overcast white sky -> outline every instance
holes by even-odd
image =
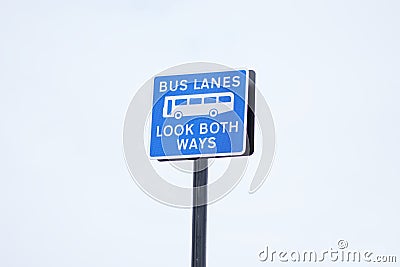
[[[400,255],[398,241],[400,237],[399,195],[400,77],[400,1],[318,1],[139,1],[8,1],[0,0],[0,266],[36,266],[40,267],[67,266],[189,266],[191,250],[191,211],[164,206],[145,195],[132,180],[125,165],[122,146],[122,131],[125,112],[133,95],[147,79],[168,67],[187,62],[208,61],[235,67],[247,67],[256,70],[258,86],[270,105],[276,123],[277,145],[276,158],[269,179],[255,195],[247,194],[251,177],[245,177],[237,188],[221,201],[209,207],[208,236],[208,266],[266,266],[257,260],[257,254],[266,245],[278,249],[308,249],[323,250],[335,247],[338,239],[346,239],[352,249],[369,249],[381,254]]]

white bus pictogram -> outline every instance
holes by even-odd
[[[233,110],[234,104],[234,94],[231,92],[226,92],[222,93],[216,93],[202,94],[188,95],[170,96],[166,96],[163,109],[163,117],[167,118],[169,117],[173,117],[178,120],[184,116],[188,116],[209,115],[210,117],[214,117],[222,113],[228,112]]]

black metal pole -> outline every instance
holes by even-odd
[[[206,267],[206,234],[207,212],[207,201],[208,165],[208,158],[200,158],[195,160],[194,159],[193,174],[193,205],[192,228],[192,267]]]

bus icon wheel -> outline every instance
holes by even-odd
[[[183,115],[181,111],[178,111],[174,113],[175,120],[176,119],[178,120],[181,119]]]
[[[215,109],[211,109],[209,112],[210,117],[214,117],[218,115],[218,111]]]

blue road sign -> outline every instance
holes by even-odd
[[[154,78],[150,147],[150,157],[154,159],[183,159],[188,158],[248,155],[253,152],[254,122],[254,72],[247,70],[232,70],[232,71],[200,73],[165,76],[158,76]]]

